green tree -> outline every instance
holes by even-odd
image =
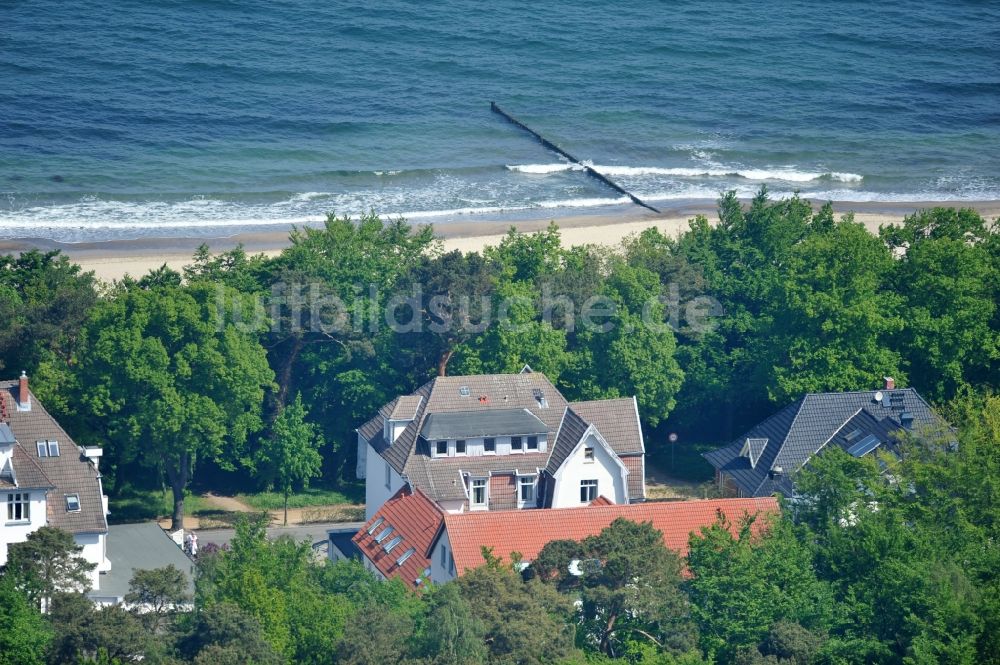
[[[21,591],[16,588],[11,578],[6,575],[0,578],[0,665],[42,665],[45,661],[44,656],[52,635],[47,623],[40,613],[36,603],[31,602]]]
[[[891,336],[904,328],[899,312],[899,298],[884,288],[892,267],[892,257],[883,244],[860,224],[844,220],[828,230],[814,233],[790,250],[785,277],[776,285],[774,320],[775,334],[771,340],[772,347],[773,377],[770,383],[773,400],[780,403],[810,392],[854,390],[879,384],[883,376],[901,377],[901,357],[890,345]]]
[[[756,648],[778,621],[794,622],[811,631],[822,632],[830,627],[833,617],[833,598],[828,586],[815,576],[811,551],[800,541],[793,525],[785,518],[772,518],[762,533],[755,534],[752,520],[745,520],[734,537],[727,523],[720,518],[719,522],[691,536],[688,563],[691,576],[686,583],[694,617],[698,625],[702,651],[722,662],[732,662],[738,653]]]
[[[881,236],[893,251],[900,253],[891,277],[892,287],[905,298],[906,326],[896,337],[896,344],[908,362],[911,381],[927,397],[938,400],[953,398],[964,383],[979,386],[994,384],[1000,359],[1000,331],[997,327],[997,301],[1000,296],[1000,263],[996,260],[997,226],[988,224],[976,211],[935,208],[906,217],[900,226],[882,227]]]
[[[461,594],[457,584],[445,584],[438,587],[434,587],[422,597],[424,605],[423,629],[418,642],[418,647],[421,657],[436,665],[472,665],[486,662],[487,652],[482,624],[473,616],[473,612],[467,600]]]
[[[262,634],[260,622],[233,602],[222,602],[208,605],[195,613],[190,629],[179,641],[179,652],[196,662],[208,665],[277,665],[286,662],[272,647]]]
[[[96,308],[85,326],[75,372],[76,402],[91,439],[107,439],[118,464],[136,458],[143,464],[164,472],[173,493],[172,529],[184,527],[184,492],[200,459],[212,459],[227,469],[247,461],[243,448],[248,436],[262,427],[261,413],[265,391],[272,386],[273,376],[255,330],[237,321],[235,314],[253,312],[253,300],[231,289],[199,283],[188,286],[126,289]]]
[[[4,571],[4,579],[8,578],[18,588],[22,589],[31,601],[47,606],[56,592],[88,591],[91,587],[91,571],[97,566],[80,556],[83,548],[75,544],[72,534],[56,527],[44,526],[28,535],[24,542],[8,545],[8,559]]]
[[[156,634],[163,627],[165,622],[186,603],[190,601],[190,596],[187,591],[187,581],[182,571],[171,564],[162,568],[135,571],[129,583],[129,590],[124,599],[127,603],[143,608],[141,616],[148,630]]]
[[[539,665],[557,662],[574,654],[572,627],[567,624],[571,613],[570,603],[553,589],[535,580],[525,582],[512,570],[494,562],[468,572],[456,580],[460,590],[472,610],[471,616],[483,626],[491,662],[514,662],[526,665]]]
[[[280,412],[271,429],[271,434],[258,453],[258,467],[267,483],[282,493],[284,498],[284,525],[288,524],[288,497],[296,486],[308,487],[309,481],[321,473],[322,458],[318,450],[323,444],[322,438],[318,433],[315,425],[306,421],[307,412],[302,402],[301,395],[296,395],[295,400]]]

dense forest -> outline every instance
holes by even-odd
[[[171,486],[178,504],[192,481],[254,487],[292,482],[274,477],[275,424],[287,405],[299,404],[292,420],[313,426],[322,457],[322,482],[333,487],[352,480],[355,429],[384,403],[441,373],[517,372],[526,364],[546,374],[570,400],[636,395],[651,454],[664,447],[667,431],[679,432],[681,441],[722,444],[806,391],[872,389],[891,375],[899,386],[912,386],[950,418],[951,401],[995,393],[1000,375],[1000,236],[997,225],[971,210],[930,209],[873,234],[847,214],[837,221],[829,205],[816,211],[803,199],[770,201],[764,191],[746,207],[731,194],[720,198],[718,224],[698,216],[678,239],[648,229],[614,250],[595,246],[562,247],[556,226],[535,234],[509,233],[499,245],[477,253],[443,252],[431,229],[370,215],[356,221],[331,216],[323,227],[294,230],[290,245],[276,257],[249,256],[240,248],[214,255],[202,247],[181,274],[164,267],[139,278],[102,285],[57,252],[0,257],[0,306],[8,323],[0,337],[0,365],[11,377],[28,370],[34,391],[81,444],[103,444],[105,487],[114,498],[137,475]]]
[[[0,663],[67,662],[328,663],[605,663],[997,662],[1000,658],[999,512],[1000,494],[1000,227],[970,210],[931,208],[873,234],[861,224],[797,198],[771,202],[764,191],[745,207],[732,194],[721,197],[717,224],[699,216],[678,239],[648,229],[616,248],[562,246],[557,228],[517,235],[479,253],[444,252],[430,229],[371,215],[355,220],[331,216],[322,227],[294,230],[289,247],[273,258],[201,248],[181,274],[165,268],[104,285],[57,252],[0,257],[0,362],[6,376],[28,371],[34,391],[79,443],[104,445],[103,475],[112,501],[140,477],[173,489],[175,525],[182,522],[185,491],[192,483],[291,488],[320,473],[330,487],[352,481],[355,428],[388,400],[442,373],[517,372],[526,364],[548,376],[570,400],[636,395],[650,453],[655,457],[672,430],[685,442],[722,443],[806,391],[872,389],[887,375],[921,392],[956,429],[942,437],[923,434],[903,443],[902,460],[859,460],[830,452],[798,477],[804,495],[755,538],[746,524],[735,538],[720,524],[693,538],[686,559],[665,549],[648,526],[621,523],[582,543],[553,543],[523,576],[497,562],[418,596],[396,583],[377,583],[356,564],[314,565],[307,546],[264,540],[261,523],[245,522],[231,548],[201,556],[193,612],[168,611],[181,592],[172,571],[154,571],[134,581],[134,597],[161,610],[138,616],[116,607],[93,611],[78,594],[56,594],[51,571],[73,574],[73,552],[49,532],[12,549],[0,587]],[[566,561],[584,554],[604,564],[580,577],[566,576]],[[63,558],[39,572],[40,552]]]

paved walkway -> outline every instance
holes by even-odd
[[[290,536],[297,541],[307,540],[312,544],[325,541],[327,537],[327,530],[334,529],[355,533],[362,526],[364,522],[335,523],[331,522],[268,528],[267,532],[268,538],[275,539],[282,536]],[[221,546],[229,543],[235,534],[235,529],[197,529],[199,546],[202,547],[211,542]]]

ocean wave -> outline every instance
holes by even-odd
[[[582,166],[572,163],[555,163],[551,164],[536,164],[514,165],[506,165],[506,168],[511,171],[529,174],[546,174],[571,170],[582,170]]]
[[[658,175],[692,178],[720,177],[739,178],[757,181],[774,180],[789,182],[806,182],[826,180],[853,183],[862,182],[863,175],[845,172],[799,171],[791,167],[779,167],[771,169],[757,169],[737,167],[661,167],[639,166],[601,165],[584,161],[583,164],[606,176],[621,176],[630,177]],[[581,170],[579,165],[564,163],[546,164],[507,165],[507,169],[517,172],[531,174],[547,174],[571,170]]]

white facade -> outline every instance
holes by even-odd
[[[430,577],[431,581],[436,584],[441,584],[451,580],[457,577],[457,573],[447,530],[443,530],[434,547],[431,558]]]
[[[405,484],[403,479],[369,444],[365,443],[366,453],[366,505],[365,520],[370,519],[388,499],[392,497]]]
[[[5,565],[7,560],[9,545],[26,541],[28,535],[45,525],[47,521],[46,504],[46,494],[44,490],[29,490],[8,489],[0,491],[0,519],[3,525],[0,529],[0,566]],[[11,504],[15,503],[19,497],[23,499],[23,495],[28,495],[28,519],[16,519],[18,511],[23,517],[23,509]]]
[[[577,507],[585,505],[598,496],[604,496],[617,504],[629,503],[627,487],[627,470],[594,428],[590,428],[580,442],[555,473],[553,480],[554,484],[552,503],[553,508]],[[581,487],[584,481],[596,481],[596,489],[592,492],[593,496],[584,501],[581,496]]]
[[[96,568],[90,572],[91,589],[97,590],[99,586],[99,573],[110,571],[111,563],[107,557],[106,542],[106,533],[78,533],[73,535],[76,544],[84,549],[79,555],[89,562],[96,564]]]

